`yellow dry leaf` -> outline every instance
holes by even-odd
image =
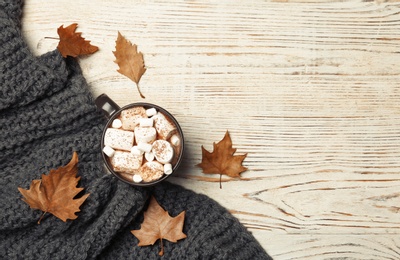
[[[118,32],[118,37],[116,41],[116,49],[113,53],[116,58],[115,63],[117,63],[119,67],[118,72],[127,77],[136,83],[139,93],[142,98],[145,98],[141,92],[139,88],[138,84],[143,74],[145,73],[146,69],[144,64],[143,55],[141,52],[137,52],[137,45],[133,44]]]
[[[57,217],[66,223],[66,219],[76,219],[78,215],[74,215],[81,210],[79,208],[89,195],[88,193],[79,198],[74,199],[77,194],[81,192],[84,189],[76,187],[81,177],[76,177],[78,169],[77,165],[78,161],[78,156],[75,151],[71,160],[66,166],[62,166],[57,169],[50,170],[49,175],[42,174],[42,180],[32,180],[30,188],[28,190],[18,187],[19,192],[24,196],[23,200],[30,205],[31,209],[38,209],[44,212],[38,221],[38,225],[46,212],[50,213]]]

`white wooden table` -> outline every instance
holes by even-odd
[[[23,23],[23,30],[28,43],[34,53],[38,55],[56,48],[58,42],[44,37],[57,37],[56,28],[76,22],[84,37],[101,50],[88,57],[79,60],[94,96],[106,93],[122,106],[137,101],[154,103],[164,107],[176,116],[182,127],[186,138],[186,151],[184,161],[177,176],[170,180],[197,192],[207,194],[227,208],[250,230],[274,259],[400,259],[400,4],[395,1],[345,1],[340,3],[328,1],[267,1],[263,0],[245,1],[188,1],[96,0],[88,1],[66,0],[51,1],[41,0],[26,0]],[[226,130],[230,131],[233,143],[239,154],[249,153],[243,164],[250,169],[239,179],[223,178],[223,189],[219,188],[219,175],[206,175],[196,166],[201,160],[201,144],[210,151],[213,143],[222,139]],[[147,71],[140,81],[140,87],[146,99],[141,99],[133,82],[118,73],[113,54],[118,31],[138,46],[139,51],[143,52]]]

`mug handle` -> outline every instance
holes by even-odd
[[[120,107],[110,98],[105,94],[102,94],[96,98],[95,103],[98,108],[99,109],[100,109],[107,118],[110,118],[113,114],[119,110],[120,110]]]

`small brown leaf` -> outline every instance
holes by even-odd
[[[77,23],[73,23],[67,27],[60,26],[57,31],[60,38],[59,44],[58,44],[57,48],[64,58],[68,56],[76,57],[82,55],[91,54],[98,51],[98,47],[90,44],[90,41],[86,41],[85,39],[81,37],[81,33],[74,32],[77,27]]]
[[[31,209],[38,209],[44,212],[38,222],[39,225],[45,213],[49,212],[63,221],[66,222],[67,219],[77,219],[75,212],[80,212],[79,208],[89,195],[88,193],[77,199],[73,198],[84,189],[76,187],[81,177],[76,177],[77,171],[78,156],[75,151],[71,160],[66,166],[62,166],[57,169],[51,169],[48,175],[42,174],[42,180],[33,180],[29,190],[18,187],[19,192],[24,196],[23,200],[30,205]]]
[[[246,158],[247,154],[241,155],[232,155],[236,152],[236,148],[232,148],[232,143],[228,130],[224,137],[221,141],[216,144],[214,141],[213,145],[214,149],[213,152],[208,152],[202,145],[202,162],[196,165],[202,168],[203,173],[210,174],[219,174],[222,178],[222,174],[232,177],[240,177],[240,173],[241,173],[247,170],[247,168],[242,166],[242,161]],[[221,179],[220,180],[220,188],[221,186]]]
[[[158,203],[154,197],[151,197],[150,203],[147,210],[144,213],[144,220],[139,230],[132,230],[131,233],[139,239],[138,246],[144,246],[153,245],[160,238],[161,248],[159,254],[161,257],[164,253],[164,251],[162,239],[166,239],[171,242],[177,242],[178,240],[186,238],[186,235],[182,232],[183,228],[185,215],[185,211],[182,211],[179,215],[175,217],[171,217],[168,212],[163,209]]]
[[[146,69],[144,64],[143,55],[141,52],[137,53],[137,45],[133,44],[118,32],[118,37],[116,41],[116,51],[113,51],[113,53],[116,58],[115,63],[118,63],[119,68],[118,72],[127,77],[136,83],[139,93],[142,98],[145,98],[141,92],[139,88],[138,84],[143,74],[145,73]]]

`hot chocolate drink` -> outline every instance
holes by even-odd
[[[178,127],[169,116],[153,107],[135,106],[126,108],[119,112],[109,124],[104,134],[103,145],[103,152],[106,156],[108,167],[118,174],[122,178],[127,181],[135,183],[147,183],[155,181],[161,178],[165,175],[171,174],[182,150],[182,137],[178,131]]]

